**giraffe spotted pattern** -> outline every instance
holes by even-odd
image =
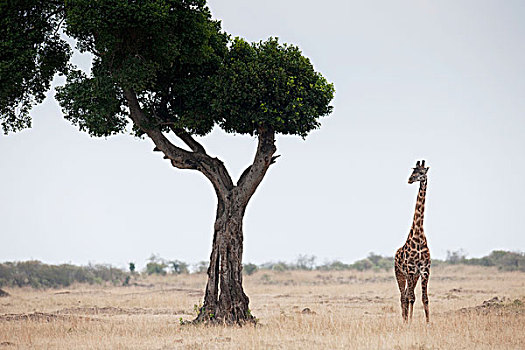
[[[415,299],[414,289],[421,276],[422,294],[422,300],[425,312],[426,321],[429,322],[429,305],[427,290],[428,281],[430,276],[430,272],[431,258],[423,228],[425,200],[427,185],[427,174],[429,167],[425,168],[425,161],[420,162],[418,161],[408,182],[410,183],[419,182],[420,186],[418,194],[414,217],[410,232],[405,244],[396,251],[395,258],[395,273],[398,285],[401,295],[401,307],[403,320],[407,321],[412,318],[413,310],[413,306]]]

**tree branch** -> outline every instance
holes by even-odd
[[[174,127],[171,123],[170,128],[170,129],[194,152],[206,154],[206,152],[203,146],[197,141],[188,132],[181,128],[178,128]]]
[[[151,126],[151,123],[143,113],[135,93],[132,89],[124,90],[124,95],[127,100],[130,111],[130,117],[135,125],[147,134],[156,146],[154,151],[160,151],[164,153],[164,158],[169,159],[174,167],[181,169],[193,169],[202,172],[212,183],[218,195],[226,198],[228,194],[234,186],[230,176],[223,163],[219,159],[210,157],[204,152],[204,148],[185,131],[181,132],[179,137],[195,151],[193,152],[187,151],[171,143],[168,139],[161,131],[158,126]]]
[[[242,174],[239,179],[237,186],[244,197],[245,203],[247,203],[263,179],[270,165],[274,163],[279,156],[273,156],[276,150],[275,141],[275,133],[273,129],[269,127],[260,127],[258,131],[258,137],[259,141],[255,157],[253,162]]]

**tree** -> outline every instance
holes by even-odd
[[[71,54],[70,46],[59,37],[58,30],[63,14],[63,5],[58,1],[47,1],[31,0],[15,1],[9,0],[0,2],[0,120],[4,132],[17,131],[31,126],[29,111],[36,104],[42,102],[54,76],[58,72],[63,72]]]
[[[149,259],[148,258],[149,261],[146,266],[146,273],[149,275],[155,274],[163,276],[167,274],[166,269],[168,265],[165,261],[165,260],[154,254],[153,253]]]
[[[177,260],[172,260],[174,261],[169,261],[169,266],[173,274],[185,274],[189,273],[189,271],[188,264],[184,262]]]
[[[313,67],[296,46],[279,44],[277,38],[251,44],[238,38],[231,41],[211,15],[203,0],[126,1],[120,0],[70,0],[64,5],[56,4],[56,12],[62,14],[64,32],[77,41],[77,49],[94,55],[92,70],[89,75],[70,65],[66,70],[60,59],[56,69],[67,74],[67,83],[58,89],[57,98],[67,119],[92,136],[107,136],[125,131],[130,120],[134,135],[149,137],[155,145],[154,151],[162,152],[175,168],[199,171],[209,179],[217,195],[217,212],[204,302],[196,321],[238,323],[254,320],[248,308],[249,300],[242,289],[243,216],[250,199],[276,158],[275,134],[305,135],[319,127],[318,117],[330,114],[334,88]],[[222,161],[209,155],[195,136],[207,135],[215,125],[231,133],[256,135],[258,142],[254,160],[235,183]],[[166,137],[170,132],[184,142],[186,149],[175,145]],[[11,124],[2,112],[8,131]],[[26,94],[36,94],[33,90],[27,89]],[[65,56],[69,52],[65,47],[62,52]],[[26,6],[37,6],[30,2]]]

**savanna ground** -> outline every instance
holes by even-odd
[[[245,276],[245,289],[251,300],[252,313],[259,319],[257,326],[236,327],[180,325],[180,319],[190,320],[195,317],[194,305],[202,300],[205,275],[201,274],[139,278],[132,280],[132,286],[126,287],[79,285],[60,290],[6,289],[12,296],[0,298],[0,349],[23,348],[56,349],[274,349],[525,349],[525,272],[500,272],[494,268],[460,266],[438,266],[432,270],[429,288],[431,324],[425,325],[419,285],[413,322],[407,326],[401,320],[398,291],[392,272],[318,271],[301,271],[277,272],[261,270],[250,276]]]

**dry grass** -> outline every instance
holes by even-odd
[[[230,327],[181,326],[178,319],[191,320],[195,315],[193,306],[201,301],[205,275],[195,275],[137,280],[138,286],[127,287],[75,286],[66,290],[6,289],[12,296],[0,299],[0,349],[28,348],[67,349],[289,349],[525,349],[525,273],[505,273],[489,268],[458,266],[433,269],[429,287],[431,324],[426,326],[418,289],[414,320],[409,326],[402,323],[399,308],[399,296],[393,273],[355,272],[270,272],[260,271],[245,279],[245,289],[251,300],[252,313],[259,318],[258,326]],[[499,300],[483,305],[483,302],[497,296]],[[301,312],[308,307],[312,312]]]

